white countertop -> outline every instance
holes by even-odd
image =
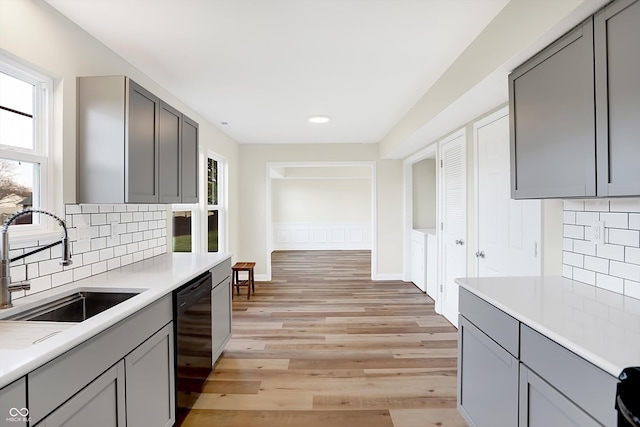
[[[62,286],[26,297],[14,300],[14,307],[0,311],[0,388],[10,383],[97,334],[171,292],[178,287],[232,256],[228,253],[175,253],[155,257]],[[54,300],[59,296],[83,289],[100,290],[140,291],[139,294],[111,308],[80,323],[73,324],[50,322],[19,322],[2,319],[48,300]],[[35,344],[30,343],[42,338],[46,338]]]
[[[434,227],[434,229],[413,229],[412,231],[420,234],[436,236],[437,231]]]
[[[498,308],[614,376],[618,376],[625,367],[640,366],[640,300],[629,297],[557,276],[539,277],[463,278],[455,281],[463,287]]]

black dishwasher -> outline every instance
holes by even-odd
[[[206,380],[212,370],[212,324],[211,301],[212,279],[211,273],[207,272],[174,291],[173,297],[174,307],[175,348],[176,422],[175,426],[179,426],[184,419],[202,391]]]
[[[640,367],[631,367],[623,370],[619,377],[620,381],[617,386],[616,407],[618,414],[618,427],[640,427]]]

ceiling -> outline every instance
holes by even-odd
[[[405,116],[507,4],[509,0],[86,0],[45,0],[51,5],[151,78],[240,144],[276,143],[379,143]],[[325,124],[308,123],[311,115],[327,115],[332,120]],[[493,103],[507,100],[505,87]],[[579,3],[584,0],[561,0]]]

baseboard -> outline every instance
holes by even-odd
[[[385,274],[377,274],[373,276],[372,275],[372,280],[377,281],[385,281],[389,280],[398,281],[402,281],[403,279],[403,274],[401,273],[387,273]]]

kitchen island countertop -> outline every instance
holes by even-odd
[[[161,298],[187,282],[231,257],[231,253],[175,253],[161,255],[32,295],[14,300],[14,307],[0,311],[0,388],[23,376]],[[70,324],[51,322],[17,322],[3,319],[36,305],[55,299],[61,295],[78,290],[111,290],[140,292],[139,294],[119,304],[80,323]],[[31,345],[24,345],[25,340],[37,341],[46,332],[49,337]],[[21,336],[20,342],[14,342],[17,335]]]
[[[631,366],[640,366],[640,300],[558,276],[543,276],[541,277],[513,277],[469,278],[455,279],[459,285],[513,317],[602,369],[617,378],[624,368]]]

